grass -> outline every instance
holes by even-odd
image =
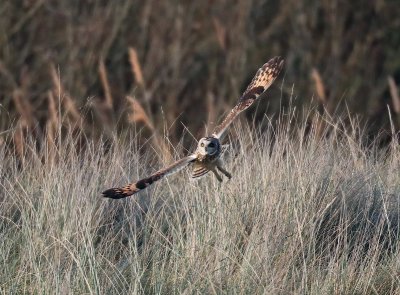
[[[328,136],[317,136],[313,129],[305,136],[305,124],[293,128],[283,121],[275,127],[267,127],[263,132],[236,125],[231,148],[226,156],[227,169],[234,174],[233,179],[220,184],[210,175],[197,181],[188,181],[188,171],[167,178],[135,197],[117,201],[101,198],[101,191],[115,185],[121,185],[155,170],[162,165],[152,151],[142,152],[135,135],[105,143],[87,139],[84,151],[76,152],[76,140],[67,136],[56,149],[43,148],[37,152],[35,144],[26,140],[22,161],[7,150],[4,144],[0,146],[0,287],[2,294],[190,294],[194,293],[229,294],[398,294],[400,290],[399,230],[400,204],[400,146],[392,145],[383,151],[372,145],[365,149],[359,132],[343,131],[340,124],[332,124]],[[184,154],[178,147],[177,157]]]
[[[235,1],[185,1],[167,0],[162,2],[137,0],[99,1],[38,0],[34,1],[0,1],[0,132],[7,130],[16,122],[35,136],[36,141],[42,140],[47,126],[54,122],[53,109],[60,110],[84,133],[95,140],[101,135],[108,136],[108,129],[124,130],[132,126],[125,113],[131,104],[125,96],[134,97],[154,127],[169,125],[168,138],[176,145],[184,128],[179,124],[173,124],[178,117],[197,137],[203,133],[205,120],[198,112],[210,114],[207,123],[234,104],[259,68],[272,57],[279,55],[285,59],[285,67],[278,80],[269,92],[273,98],[282,95],[282,100],[265,100],[260,107],[262,118],[265,108],[271,117],[289,104],[294,85],[299,109],[311,103],[316,107],[325,108],[331,117],[348,110],[368,123],[369,132],[374,136],[382,129],[390,132],[390,123],[387,117],[387,105],[392,111],[395,128],[400,130],[400,99],[398,93],[400,80],[399,29],[400,5],[395,1],[350,1],[343,3],[328,0],[296,1],[239,0]],[[51,97],[62,98],[50,103]]]

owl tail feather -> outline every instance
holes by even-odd
[[[198,178],[203,176],[207,174],[210,170],[205,167],[201,166],[195,166],[192,172],[191,177],[192,178]]]

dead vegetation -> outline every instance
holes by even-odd
[[[94,2],[44,1],[8,1],[0,3],[0,102],[0,130],[8,130],[15,125],[36,136],[38,141],[55,131],[48,127],[54,125],[54,105],[65,128],[77,129],[88,138],[112,137],[112,131],[130,128],[141,128],[145,142],[155,130],[162,135],[167,128],[168,138],[175,144],[183,130],[187,127],[195,136],[203,135],[205,123],[212,128],[221,114],[232,106],[258,67],[272,56],[283,55],[286,61],[285,71],[281,76],[286,83],[273,86],[271,97],[277,97],[283,91],[282,99],[266,100],[259,107],[260,113],[274,114],[282,107],[288,106],[293,84],[298,106],[314,104],[320,115],[324,108],[332,117],[344,113],[358,114],[369,130],[369,136],[375,136],[385,130],[392,135],[387,108],[398,118],[399,110],[395,86],[399,82],[398,39],[394,38],[400,28],[398,17],[399,6],[390,1],[366,2],[314,1],[307,4],[303,1],[280,1],[272,3],[263,1],[211,2],[197,2],[185,1],[178,4],[128,0],[107,3]],[[136,114],[126,115],[132,104],[126,100],[127,96],[135,98],[135,108],[146,114],[146,120]],[[393,123],[395,130],[399,130],[399,122],[396,118]]]
[[[206,177],[194,182],[189,180],[189,170],[171,176],[133,197],[118,201],[101,198],[100,192],[109,186],[121,185],[154,171],[164,165],[158,150],[142,153],[137,134],[116,138],[111,142],[87,140],[85,149],[78,154],[76,133],[64,137],[55,157],[44,146],[37,153],[34,140],[25,139],[24,169],[18,169],[16,156],[9,156],[4,145],[0,147],[0,284],[4,293],[149,294],[201,293],[219,294],[399,294],[399,256],[400,158],[399,147],[396,143],[383,150],[376,147],[365,148],[360,140],[363,136],[357,133],[347,133],[341,124],[334,124],[325,117],[326,122],[335,132],[321,131],[329,136],[319,137],[319,130],[312,128],[306,137],[307,122],[293,126],[278,117],[279,125],[270,124],[263,132],[235,123],[234,128],[236,138],[225,157],[227,167],[233,172],[232,180],[220,183],[213,177]],[[179,144],[172,156],[177,158],[185,154]],[[361,131],[353,121],[354,130]]]

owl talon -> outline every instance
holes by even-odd
[[[217,169],[223,173],[229,180],[232,178],[232,175],[226,170],[221,166],[219,165],[217,165]]]
[[[218,181],[221,182],[224,180],[222,178],[215,169],[212,170],[212,171],[215,175]]]

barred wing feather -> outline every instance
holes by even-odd
[[[164,177],[175,173],[181,170],[185,167],[190,163],[196,160],[197,155],[193,154],[179,160],[167,167],[159,170],[150,176],[133,183],[132,183],[120,188],[112,188],[107,190],[102,193],[104,197],[115,199],[119,199],[127,197],[136,193],[146,188]]]
[[[279,74],[283,66],[283,59],[279,56],[273,58],[266,63],[259,69],[249,85],[239,100],[237,104],[227,116],[221,124],[217,126],[212,136],[222,139],[226,131],[229,126],[240,113],[250,107],[256,100],[259,96],[267,90],[274,81]]]

